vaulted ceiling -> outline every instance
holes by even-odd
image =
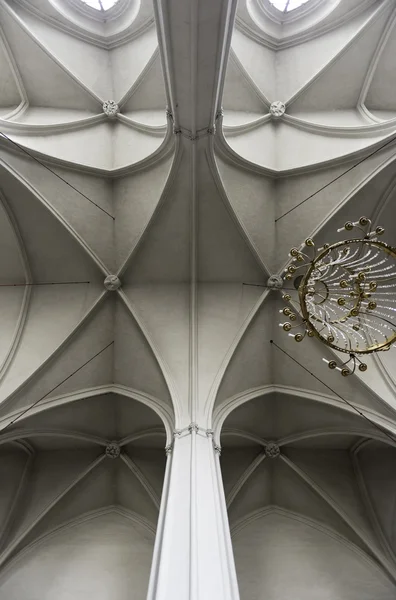
[[[260,588],[271,598],[274,592],[287,594],[290,589],[287,576],[288,568],[297,591],[307,577],[306,567],[301,563],[301,573],[296,577],[286,547],[295,543],[304,563],[311,538],[311,583],[305,586],[305,597],[312,599],[327,593],[335,598],[377,598],[391,599],[395,593],[396,574],[394,520],[395,480],[393,470],[396,447],[383,432],[377,431],[354,412],[344,413],[331,403],[319,405],[314,399],[284,389],[261,395],[235,409],[225,421],[222,431],[222,470],[242,599]],[[286,564],[278,564],[279,557],[273,557],[274,546]],[[307,532],[313,529],[318,532],[316,540]],[[275,525],[278,535],[270,531]]]
[[[396,435],[396,363],[393,351],[370,359],[368,372],[344,379],[329,372],[320,358],[333,356],[315,340],[304,341],[303,353],[277,326],[282,296],[266,287],[268,277],[285,269],[289,249],[311,235],[322,242],[337,239],[336,228],[364,214],[386,227],[386,239],[396,245],[394,151],[396,128],[396,82],[395,78],[396,10],[393,0],[314,0],[280,18],[267,0],[182,2],[178,0],[122,1],[111,19],[99,20],[75,6],[78,0],[0,0],[0,325],[0,426],[6,428],[0,438],[6,473],[12,470],[0,514],[5,523],[0,559],[4,565],[28,544],[81,514],[113,505],[136,515],[154,532],[165,458],[158,448],[171,442],[172,430],[196,421],[203,428],[215,427],[218,441],[224,418],[233,419],[223,455],[241,452],[241,472],[225,476],[232,521],[262,507],[273,505],[301,513],[299,505],[286,506],[275,482],[271,498],[261,499],[262,489],[252,488],[244,505],[237,481],[252,460],[264,471],[268,462],[256,459],[265,440],[278,440],[282,451],[271,477],[299,490],[302,470],[306,482],[333,460],[342,463],[344,486],[356,486],[351,464],[359,464],[360,480],[372,496],[370,511],[384,492],[373,479],[377,464],[390,464],[393,451],[387,439],[344,404],[342,397],[391,435]],[[333,498],[332,482],[314,482],[325,489],[320,500],[326,524],[367,553],[394,583],[396,570],[389,511],[396,492],[390,485],[386,510],[375,513],[379,526],[375,533],[366,522],[354,523],[366,509],[359,497],[347,506],[346,494]],[[48,491],[43,514],[19,501],[34,481],[46,491],[46,471],[68,464],[59,488]],[[271,338],[334,390],[334,394],[269,343]],[[104,450],[111,439],[123,445],[122,462],[107,460]],[[115,291],[104,287],[104,279],[115,274],[122,284]],[[118,105],[118,113],[108,117],[102,104],[111,99]],[[99,507],[95,502],[100,487],[112,483]],[[313,520],[322,509],[314,502],[306,504]],[[142,502],[128,506],[128,488]],[[278,117],[270,107],[275,101],[284,104]],[[305,465],[314,451],[316,464]],[[263,472],[260,485],[270,477]]]

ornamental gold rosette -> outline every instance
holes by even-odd
[[[281,297],[290,304],[279,311],[288,319],[279,325],[299,343],[306,337],[315,337],[334,350],[349,355],[346,361],[326,360],[330,369],[337,369],[344,377],[354,373],[357,367],[362,372],[367,370],[367,364],[360,359],[366,354],[388,350],[396,341],[396,249],[379,239],[384,233],[384,227],[372,228],[372,222],[366,217],[361,217],[359,221],[346,223],[339,231],[353,232],[355,237],[317,248],[311,237],[299,248],[292,248],[290,252],[291,260],[285,271],[284,278],[287,282],[292,282],[296,292],[286,293]]]

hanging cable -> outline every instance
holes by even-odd
[[[366,160],[371,157],[384,148],[396,140],[396,136],[395,136],[363,158],[355,164],[329,182],[300,202],[295,206],[287,211],[279,217],[275,219],[275,223],[277,222],[303,204],[331,185],[333,183],[361,164]]]
[[[0,131],[0,135],[11,143],[50,172],[83,197],[112,219],[115,220],[115,217],[105,210],[92,200],[86,195],[54,171],[25,148],[7,136],[7,135]]]
[[[285,290],[290,291],[295,291],[296,289],[294,286],[293,288],[289,287],[275,288],[264,284],[260,284],[252,283],[242,282],[242,286],[260,287],[263,288],[282,292],[283,291]]]
[[[318,377],[298,361],[272,340],[269,342],[276,347],[282,353],[293,361],[304,370],[320,383],[333,393],[360,416],[365,419],[368,423],[377,429],[383,434],[387,437],[396,445],[396,439],[384,429],[369,418],[350,402],[344,398],[337,392]]]
[[[90,284],[90,281],[67,281],[63,282],[47,282],[25,283],[16,283],[10,284],[6,283],[0,284],[0,287],[17,287],[40,286],[58,285],[85,284]]]
[[[0,434],[1,434],[28,412],[36,406],[50,394],[68,380],[81,370],[92,361],[101,354],[114,344],[114,340],[107,345],[70,374],[59,383],[50,390],[31,405],[24,410],[14,419],[9,422],[4,428],[0,430]]]

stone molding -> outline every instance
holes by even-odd
[[[103,106],[102,106],[104,114],[110,118],[115,118],[119,111],[119,107],[117,103],[113,100],[106,100],[103,104]]]
[[[114,291],[118,290],[121,286],[121,282],[118,276],[110,274],[105,278],[104,283],[104,287],[109,291]]]
[[[281,101],[278,100],[271,103],[269,110],[271,115],[276,118],[279,118],[283,116],[285,112],[286,108],[285,104]]]
[[[208,438],[212,441],[213,448],[216,453],[221,454],[221,446],[215,443],[214,437],[214,433],[213,429],[208,429],[200,427],[197,423],[191,422],[188,426],[181,429],[174,429],[173,434],[174,439],[171,444],[168,444],[165,448],[165,452],[167,456],[171,454],[173,450],[174,444],[174,440],[182,438],[193,434]]]
[[[112,441],[107,444],[105,451],[106,457],[113,460],[120,457],[121,450],[120,446],[116,441]]]

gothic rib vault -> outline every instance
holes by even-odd
[[[0,540],[0,600],[82,599],[89,593],[99,600],[145,599],[273,600],[292,591],[296,600],[393,600],[396,594],[395,445],[383,431],[396,437],[396,360],[393,352],[371,357],[368,371],[346,380],[331,373],[318,357],[333,355],[312,339],[302,349],[279,330],[280,292],[265,288],[269,276],[283,272],[289,248],[313,234],[320,242],[336,239],[337,227],[364,214],[386,227],[387,240],[396,246],[395,193],[396,78],[393,66],[396,42],[396,8],[393,0],[313,0],[282,17],[266,0],[200,0],[121,0],[103,21],[71,0],[0,0],[0,429]],[[378,426],[369,423],[269,343],[271,338]],[[282,215],[366,156],[366,160],[286,216]],[[102,105],[111,99],[119,108],[107,116]],[[104,287],[105,278],[118,276],[122,286]],[[233,537],[238,592],[225,505]],[[218,452],[222,444],[223,495]],[[269,441],[280,453],[270,456]]]

